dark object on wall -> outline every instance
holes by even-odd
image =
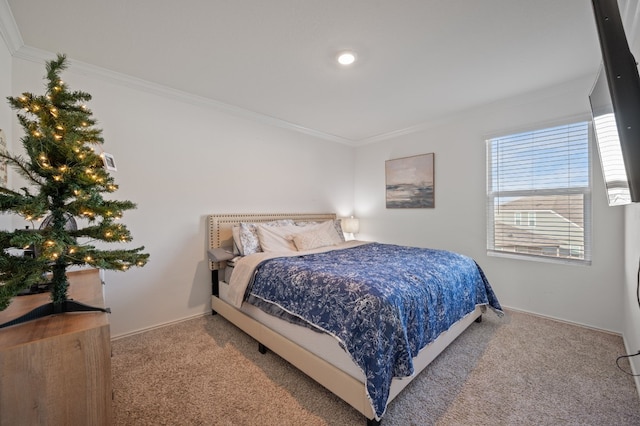
[[[590,100],[599,153],[606,186],[609,205],[621,205],[640,201],[640,80],[636,62],[629,48],[618,6],[617,0],[593,0],[593,7],[603,60],[602,67],[590,96]]]

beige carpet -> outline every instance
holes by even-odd
[[[474,324],[465,332],[391,403],[383,420],[382,425],[640,425],[640,401],[632,377],[624,374],[615,365],[616,357],[624,353],[622,339],[617,336],[516,312],[509,312],[501,319],[489,311],[481,324]],[[365,425],[364,417],[273,353],[259,354],[255,341],[219,316],[206,316],[114,341],[112,364],[114,395],[114,416],[116,425]]]

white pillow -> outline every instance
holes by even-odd
[[[297,251],[297,250],[292,237],[295,232],[299,231],[299,227],[295,225],[278,226],[278,227],[259,225],[257,227],[257,233],[260,246],[263,252]]]
[[[240,223],[240,228],[239,233],[241,243],[242,255],[246,255],[256,253],[261,251],[261,249],[257,233],[257,225],[275,227],[291,225],[294,224],[293,220],[287,219],[279,220],[261,223],[248,223],[244,222]]]
[[[332,222],[335,228],[337,234],[340,239],[341,243],[345,241],[344,232],[343,234],[342,228],[341,219],[336,219],[332,221],[328,221],[328,222]],[[302,221],[298,221],[297,220],[296,225],[301,226],[317,225],[322,224],[327,222],[316,222]]]
[[[299,250],[309,250],[317,248],[335,245],[341,243],[342,241],[335,228],[333,220],[332,221],[324,222],[317,226],[300,233],[293,235],[293,241],[298,251]]]

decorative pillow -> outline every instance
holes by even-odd
[[[293,242],[298,250],[309,250],[317,248],[335,245],[342,242],[335,228],[333,221],[329,221],[322,223],[318,226],[303,232],[293,235]]]
[[[341,241],[341,242],[345,242],[345,238],[344,233],[342,229],[341,219],[337,219],[333,221],[335,229]]]
[[[319,222],[311,221],[297,221],[296,220],[295,225],[300,227],[304,227],[312,225],[316,225],[320,223]]]
[[[325,230],[318,229],[295,235],[293,237],[293,241],[297,249],[301,251],[307,250],[334,245],[334,241],[331,237]]]
[[[246,255],[256,253],[261,251],[259,240],[257,233],[257,225],[271,226],[274,227],[290,225],[294,224],[293,220],[287,219],[282,220],[260,223],[252,223],[240,222],[240,238],[242,251],[241,255]]]
[[[297,251],[295,244],[293,242],[293,235],[299,231],[299,227],[295,225],[277,226],[278,227],[259,225],[257,227],[257,232],[261,249],[264,252]]]
[[[336,232],[341,241],[343,242],[345,241],[345,237],[342,228],[341,223],[341,219],[336,219],[332,221],[336,231]],[[305,226],[321,224],[327,222],[314,222],[302,221],[298,221],[295,225],[301,226]]]

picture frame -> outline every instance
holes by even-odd
[[[418,155],[389,160],[385,161],[385,174],[386,208],[435,208],[434,153]]]
[[[104,164],[105,169],[112,171],[117,171],[117,169],[114,156],[111,154],[104,152],[103,153],[99,155],[101,156]]]

